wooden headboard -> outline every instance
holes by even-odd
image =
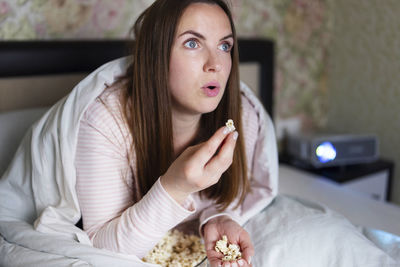
[[[105,63],[109,61],[129,54],[128,50],[129,42],[125,40],[77,40],[69,41],[61,40],[59,41],[4,41],[0,42],[0,79],[14,79],[18,77],[24,77],[46,75],[53,75],[79,73],[88,73]],[[239,39],[239,54],[241,63],[257,63],[259,67],[258,79],[259,91],[259,96],[271,118],[273,118],[273,99],[274,77],[274,45],[271,40],[261,39]]]

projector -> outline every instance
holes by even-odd
[[[357,135],[345,134],[313,134],[315,135],[305,134],[301,135],[289,135],[287,139],[287,153],[292,160],[297,160],[304,164],[309,165],[315,168],[319,168],[331,166],[338,166],[371,162],[377,160],[379,155],[378,140],[375,135],[367,135],[361,134]]]

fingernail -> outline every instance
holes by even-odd
[[[239,134],[238,133],[236,130],[233,134],[233,139],[236,140],[237,139]]]
[[[234,262],[230,265],[233,267],[238,267],[238,266],[236,262]]]
[[[248,260],[248,264],[251,264],[251,257],[249,257]]]
[[[238,262],[239,266],[243,266],[244,264],[244,262],[241,258]]]
[[[223,134],[225,134],[225,135],[229,133],[230,131],[228,127],[224,127]]]

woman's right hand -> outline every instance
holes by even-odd
[[[218,182],[221,176],[229,167],[232,164],[234,151],[238,134],[236,131],[229,134],[228,128],[224,126],[217,130],[213,136],[207,141],[194,146],[188,147],[171,165],[166,172],[161,178],[161,183],[165,190],[178,202],[182,204],[189,194],[200,191],[213,185]]]

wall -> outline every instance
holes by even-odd
[[[107,0],[0,0],[0,39],[45,39],[76,38],[80,39],[101,38],[119,38],[127,36],[131,26],[141,11],[152,3],[152,0],[115,0],[111,1]]]
[[[332,0],[250,0],[242,1],[236,0],[235,5],[237,28],[239,35],[246,37],[266,37],[275,40],[276,44],[275,109],[276,118],[275,119],[278,137],[282,134],[282,127],[300,125],[305,129],[321,128],[326,124],[327,104],[327,67],[325,63],[327,59],[327,51],[331,38],[331,32],[333,24],[332,7]]]
[[[335,0],[334,9],[335,25],[333,30],[331,47],[329,51],[330,55],[329,74],[329,97],[328,128],[339,131],[355,133],[374,133],[378,135],[380,143],[380,154],[384,157],[395,161],[395,177],[392,192],[392,200],[400,205],[400,82],[400,0],[387,0],[383,1],[377,0],[362,1],[356,0]]]

